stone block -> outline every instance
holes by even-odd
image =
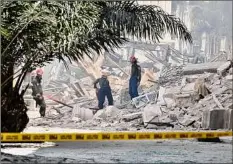
[[[100,109],[102,110],[98,110],[93,117],[93,119],[106,119],[107,115],[106,117],[105,109]]]
[[[219,67],[218,66],[217,73],[221,76],[222,76],[226,74],[226,71],[230,68],[231,64],[231,63],[232,62],[228,61],[226,62]]]
[[[157,98],[157,94],[154,90],[153,92],[147,93],[140,96],[136,97],[132,99],[132,104],[136,106],[136,108],[139,108],[144,106],[150,102],[155,102]]]
[[[120,110],[114,106],[107,106],[106,109],[105,113],[107,117],[115,117],[120,114]]]
[[[189,83],[185,85],[181,90],[181,92],[193,92],[194,90],[195,83]]]
[[[151,121],[154,122],[158,122],[159,120],[159,118],[162,114],[162,112],[159,105],[155,104],[148,104],[145,108],[144,106],[143,112],[143,116],[142,114],[144,125],[147,125],[147,122]]]
[[[164,98],[167,108],[171,108],[176,106],[174,99],[168,98]]]
[[[224,120],[224,129],[231,129],[232,131],[233,121],[232,123],[233,115],[233,111],[232,113],[233,110],[231,109],[229,109],[225,111]]]
[[[142,112],[136,112],[138,113],[134,113],[123,115],[123,120],[127,122],[140,118],[142,118]]]
[[[174,96],[174,99],[177,107],[189,107],[195,103],[195,100],[193,94],[188,94],[189,93],[185,94],[178,94]]]
[[[220,129],[224,129],[224,121],[225,111],[227,110],[223,109],[212,109],[210,110],[206,110],[203,112],[202,123],[202,128],[207,129],[213,130]]]
[[[75,105],[74,106],[72,112],[72,118],[75,117],[77,117],[83,120],[84,121],[89,120],[93,118],[93,111],[87,108],[83,108],[81,107],[77,104]]]

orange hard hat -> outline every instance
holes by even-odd
[[[39,67],[36,71],[36,74],[43,75],[43,70],[40,68]]]

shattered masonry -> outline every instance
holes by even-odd
[[[44,81],[44,94],[62,102],[69,106],[65,106],[46,98],[48,108],[45,119],[34,116],[38,111],[34,106],[33,102],[30,97],[30,90],[25,97],[25,101],[30,105],[29,116],[37,118],[31,119],[28,126],[40,126],[73,128],[88,129],[112,130],[116,131],[133,130],[159,129],[170,130],[220,129],[232,129],[232,62],[225,59],[217,60],[217,56],[210,62],[197,64],[183,63],[179,55],[172,53],[171,58],[169,62],[161,58],[153,61],[150,59],[157,59],[156,53],[145,50],[148,58],[144,61],[139,59],[139,63],[143,69],[142,78],[142,82],[139,89],[140,96],[131,102],[128,93],[128,76],[130,72],[130,65],[127,58],[127,54],[115,53],[111,52],[103,56],[99,56],[94,62],[88,59],[78,63],[73,62],[67,70],[62,63],[55,62],[51,65],[47,66]],[[115,106],[107,106],[106,100],[106,108],[95,113],[93,111],[97,105],[97,100],[93,86],[93,81],[100,76],[101,69],[106,69],[111,72],[109,79],[113,92]],[[202,93],[205,97],[199,100],[198,93]],[[204,90],[208,90],[212,93],[209,94]],[[132,107],[134,103],[137,107]],[[147,46],[141,46],[142,49]]]

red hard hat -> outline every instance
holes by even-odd
[[[39,67],[36,71],[36,74],[43,75],[43,70],[40,68]]]
[[[136,60],[135,56],[131,56],[130,59],[131,62],[137,61]]]

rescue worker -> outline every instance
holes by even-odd
[[[33,98],[36,102],[36,108],[38,104],[40,107],[39,114],[40,112],[41,117],[44,117],[45,116],[46,106],[43,95],[42,87],[41,82],[42,80],[43,70],[40,68],[36,70],[36,75],[34,75],[34,77],[32,73],[32,81],[31,80],[32,86],[32,94]]]
[[[130,59],[131,65],[132,63],[131,70],[131,76],[129,82],[129,92],[131,99],[131,100],[136,97],[139,96],[138,93],[138,86],[140,85],[141,77],[141,68],[137,63],[137,58],[136,60],[135,56],[131,56]]]
[[[96,90],[96,92],[98,96],[98,107],[99,109],[103,109],[103,105],[105,101],[105,97],[107,97],[108,101],[108,105],[113,105],[113,99],[111,90],[108,79],[107,80],[107,76],[108,72],[103,70],[102,73],[102,77],[97,79],[94,83],[94,87]],[[100,88],[98,90],[97,85],[99,83]]]

